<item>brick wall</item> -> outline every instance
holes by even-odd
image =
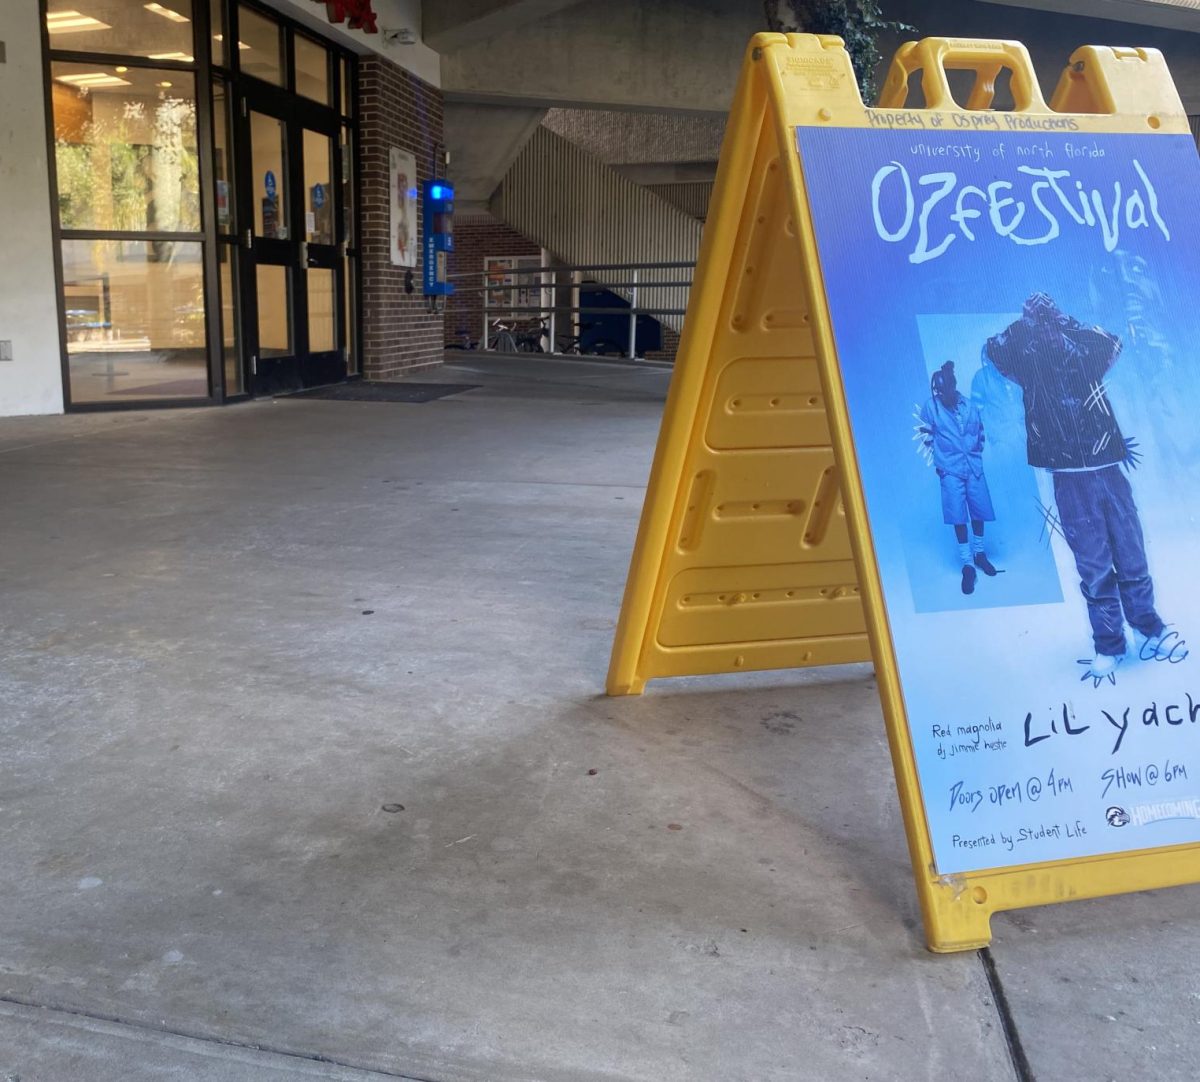
[[[662,340],[662,349],[653,351],[647,351],[646,355],[647,359],[675,362],[681,335],[666,324],[661,324]]]
[[[455,219],[455,247],[449,262],[450,274],[481,274],[486,256],[539,256],[540,247],[488,214],[459,215]],[[461,327],[473,341],[481,335],[482,297],[480,293],[465,293],[448,301],[445,325],[447,341],[458,340]],[[456,278],[457,283],[474,287],[481,284],[481,279]]]
[[[378,380],[398,379],[406,370],[442,363],[445,338],[443,315],[430,315],[421,292],[421,267],[413,268],[415,291],[410,295],[404,291],[406,269],[390,263],[389,148],[393,146],[412,152],[417,162],[418,184],[429,178],[436,146],[443,142],[442,93],[378,54],[360,60],[358,114],[360,127],[362,290],[363,321],[362,366],[364,378]],[[421,221],[418,235],[424,237],[424,227]]]

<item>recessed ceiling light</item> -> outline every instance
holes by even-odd
[[[189,18],[173,10],[155,2],[143,4],[145,9],[155,14],[160,15],[175,22],[184,23],[190,22]]]
[[[119,73],[124,73],[128,71],[127,66],[116,66],[114,70]]]
[[[194,62],[194,57],[181,51],[176,51],[172,52],[155,54],[150,54],[148,59],[177,61],[186,63],[190,63]]]
[[[111,25],[103,23],[99,20],[75,10],[66,10],[47,13],[46,20],[48,32],[52,34],[91,31],[111,29]]]
[[[93,72],[62,75],[56,77],[57,81],[82,89],[122,85],[124,86],[131,85],[128,81],[104,72]]]
[[[252,48],[251,46],[239,40],[238,43],[238,48],[241,50],[248,50]],[[218,42],[223,42],[223,34],[214,34],[214,40]]]
[[[156,85],[162,88],[171,88],[173,84],[169,81],[159,81]]]

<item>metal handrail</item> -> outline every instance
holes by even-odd
[[[629,314],[629,359],[636,359],[637,317],[642,316],[681,316],[686,314],[686,308],[649,307],[639,304],[639,291],[670,288],[691,288],[692,281],[645,281],[638,276],[645,271],[695,268],[695,261],[665,261],[654,263],[621,263],[566,265],[543,267],[508,268],[458,273],[450,278],[482,278],[482,285],[455,289],[456,295],[481,293],[483,297],[481,348],[490,352],[489,337],[493,311],[502,312],[505,316],[519,313],[541,315],[547,312],[550,350],[554,351],[557,340],[555,323],[557,311],[591,315]],[[630,271],[629,281],[595,282],[598,287],[625,289],[629,294],[629,309],[557,304],[521,305],[513,306],[504,303],[503,297],[498,297],[495,305],[490,303],[493,294],[513,293],[522,290],[554,290],[558,288],[557,276],[561,273],[573,274],[586,271]],[[515,284],[494,284],[487,281],[492,274],[501,274],[506,278],[523,278],[528,280]],[[545,275],[554,275],[556,280],[542,281]],[[572,281],[572,288],[577,288],[584,283]]]
[[[631,309],[607,307],[594,307],[568,306],[556,306],[558,311],[567,311],[585,314],[624,314],[631,311],[635,314],[646,315],[686,315],[686,309],[676,308],[637,308]],[[531,306],[527,307],[506,307],[502,310],[507,313],[511,312],[534,313],[550,310],[550,306]]]
[[[643,282],[636,281],[600,282],[593,283],[609,289],[616,288],[627,288],[633,286],[638,286],[643,289],[689,287],[694,283],[690,280]],[[550,288],[550,283],[526,283],[510,285],[489,285],[461,288],[456,286],[455,295],[484,292],[518,291],[537,287]]]
[[[670,261],[651,263],[624,263],[563,265],[544,267],[505,269],[504,274],[523,275],[530,275],[563,272],[588,271],[673,269],[695,268],[696,261]],[[478,270],[447,275],[450,279],[472,277],[481,274]]]

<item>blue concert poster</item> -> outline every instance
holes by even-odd
[[[885,606],[938,874],[949,874],[1200,842],[1200,657],[1193,650],[1200,628],[1200,221],[1194,206],[1200,178],[1195,142],[1185,134],[1091,134],[1060,123],[1043,132],[997,122],[994,130],[799,127],[797,138]]]

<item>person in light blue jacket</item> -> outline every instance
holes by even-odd
[[[997,572],[984,551],[984,523],[996,519],[983,467],[984,430],[979,409],[957,390],[953,361],[948,361],[931,377],[931,396],[920,411],[921,428],[940,482],[943,518],[945,523],[953,526],[961,564],[961,590],[970,595],[975,589],[977,569],[993,577]],[[968,538],[968,522],[972,530]]]

